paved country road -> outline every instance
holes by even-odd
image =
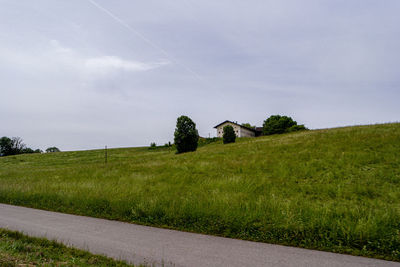
[[[0,228],[20,231],[31,236],[43,237],[95,253],[123,260],[136,264],[146,264],[152,266],[299,266],[386,266],[396,266],[400,267],[400,263],[304,249],[204,235],[157,228],[95,218],[65,214],[2,204],[0,204]]]

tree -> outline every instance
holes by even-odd
[[[0,155],[3,156],[14,155],[24,153],[25,149],[26,151],[26,147],[21,137],[13,137],[11,138],[3,136],[5,137],[0,138]]]
[[[26,146],[23,142],[23,139],[19,137],[14,137],[10,140],[12,140],[12,148],[14,155],[17,154],[22,154],[26,148]]]
[[[223,143],[225,144],[230,143],[234,143],[236,138],[236,133],[235,135],[234,129],[231,125],[227,125],[223,127]]]
[[[0,139],[0,156],[5,156],[21,154],[30,153],[40,153],[43,152],[39,149],[34,150],[28,147],[23,143],[23,139],[19,137],[14,137],[10,138],[5,136],[1,138]]]
[[[5,156],[12,155],[12,140],[9,138],[5,136],[1,138],[0,139],[0,156]]]
[[[271,115],[268,119],[264,121],[263,128],[263,135],[279,134],[296,131],[302,130],[306,130],[305,126],[303,125],[297,125],[297,122],[292,119],[291,117],[285,116],[275,115]]]
[[[249,128],[254,129],[257,127],[255,126],[254,126],[249,123],[242,123],[242,126]]]
[[[151,142],[150,145],[149,149],[156,149],[157,146],[155,142]]]
[[[46,149],[46,153],[50,153],[59,152],[61,151],[56,147],[50,147]]]
[[[23,155],[24,154],[28,154],[35,153],[35,150],[32,149],[28,147],[26,148],[25,148],[21,151]]]
[[[193,151],[196,151],[198,144],[199,136],[198,132],[196,128],[196,125],[189,117],[185,116],[180,116],[177,120],[176,128],[174,134],[174,141],[177,149],[177,153],[181,153]]]

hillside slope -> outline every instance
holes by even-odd
[[[213,143],[200,148],[196,152],[177,155],[171,150],[150,150],[146,148],[129,148],[108,150],[108,163],[104,165],[104,151],[100,150],[12,156],[0,158],[0,201],[6,203],[146,224],[244,239],[283,244],[390,259],[400,261],[400,123],[318,130],[240,140],[234,144]]]

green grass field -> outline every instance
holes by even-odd
[[[104,151],[100,150],[12,156],[0,158],[0,202],[70,213],[86,215],[223,236],[368,256],[400,261],[400,123],[306,131],[288,134],[238,140],[235,144],[223,145],[221,141],[202,146],[195,152],[176,155],[171,148],[150,149],[146,148],[128,148],[108,150],[108,164],[104,165]]]
[[[79,250],[67,247],[59,243],[53,241],[49,241],[45,239],[32,238],[16,232],[0,229],[0,266],[4,267],[9,266],[11,267],[16,266],[106,266],[131,266],[123,262],[110,259],[103,256],[95,255]]]

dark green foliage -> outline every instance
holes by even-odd
[[[0,156],[4,156],[13,155],[13,151],[12,146],[13,148],[12,140],[10,138],[3,136],[5,137],[0,138]]]
[[[287,132],[292,132],[304,130],[309,130],[303,125],[295,125],[291,126],[288,130],[287,128]]]
[[[34,150],[30,148],[26,147],[26,146],[23,142],[23,140],[19,137],[14,137],[10,138],[5,136],[1,138],[0,139],[0,156],[5,156],[21,154],[32,153],[41,153],[41,150],[39,149]]]
[[[223,129],[223,143],[226,144],[230,143],[234,143],[236,139],[236,135],[232,126],[230,125],[225,125]]]
[[[150,144],[150,148],[156,148],[156,144],[157,143],[153,142]]]
[[[292,119],[291,117],[278,115],[273,115],[263,122],[263,135],[280,134],[290,132],[292,132],[302,130],[306,130],[305,126],[303,125],[297,125],[297,122]]]
[[[24,148],[22,151],[23,154],[28,154],[35,153],[35,150],[34,150],[30,148]]]
[[[199,136],[198,132],[196,128],[196,125],[189,117],[185,116],[181,116],[177,119],[177,123],[174,135],[174,141],[177,149],[177,153],[182,153],[187,152],[196,151],[198,144]]]
[[[59,152],[61,151],[56,147],[50,147],[46,149],[46,153],[50,153]]]
[[[257,127],[255,126],[254,126],[249,123],[242,123],[241,125],[248,128],[254,129]]]

